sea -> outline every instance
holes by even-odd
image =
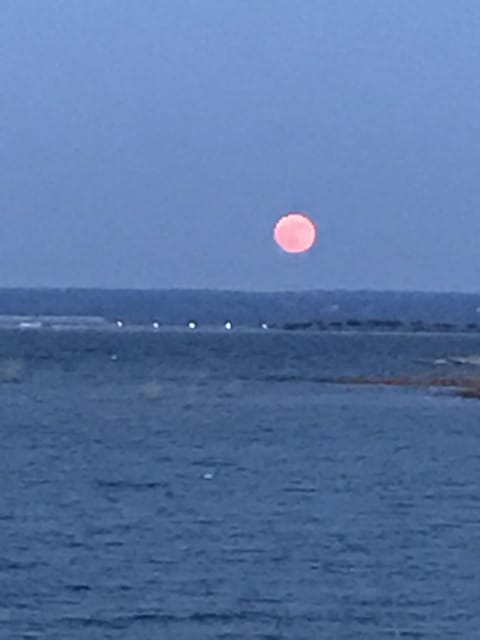
[[[339,384],[341,376],[383,376],[458,373],[459,365],[433,363],[448,356],[480,354],[480,332],[298,330],[258,327],[258,299],[251,324],[237,325],[230,308],[231,331],[225,330],[223,308],[210,328],[190,330],[181,323],[152,327],[0,329],[0,638],[56,640],[162,640],[473,639],[480,636],[480,401],[460,398],[448,389]],[[28,304],[2,311],[36,314]],[[178,317],[190,318],[188,292]],[[209,293],[207,306],[214,321],[215,293]],[[49,304],[48,313],[65,313],[65,308]],[[304,319],[291,308],[289,318]],[[439,306],[448,311],[448,299]]]

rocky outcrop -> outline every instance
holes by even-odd
[[[395,386],[422,388],[430,388],[435,387],[452,389],[456,394],[462,397],[480,399],[480,377],[476,376],[448,376],[442,377],[425,375],[423,376],[393,376],[389,377],[373,376],[350,376],[337,378],[334,382],[339,384],[360,385]]]

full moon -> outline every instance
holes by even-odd
[[[301,253],[309,250],[315,242],[316,238],[316,228],[313,222],[305,214],[297,212],[291,212],[281,217],[277,222],[274,229],[274,239],[279,246],[285,251],[289,253]]]

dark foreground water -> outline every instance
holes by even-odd
[[[418,359],[480,352],[479,337],[330,335],[271,333],[202,334],[177,332],[153,334],[0,333],[0,355],[24,365],[22,382],[0,384],[1,472],[0,507],[0,637],[87,640],[119,639],[228,640],[252,638],[275,640],[422,638],[477,638],[480,626],[480,403],[429,390],[349,387],[320,382],[336,375],[419,372],[429,367]]]

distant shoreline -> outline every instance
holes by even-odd
[[[251,323],[233,323],[227,331],[258,331],[263,333],[273,331],[289,333],[312,334],[324,333],[329,334],[409,335],[456,335],[480,335],[480,323],[457,324],[453,323],[428,323],[420,321],[411,322],[374,320],[360,321],[356,320],[340,321],[331,321],[317,320],[305,322],[289,322],[281,324]],[[37,331],[41,330],[84,331],[113,331],[118,332],[145,331],[156,332],[168,330],[195,332],[223,332],[227,330],[223,323],[196,323],[194,327],[190,327],[188,322],[169,323],[156,320],[151,322],[130,322],[123,320],[114,320],[99,316],[66,315],[59,316],[0,314],[0,330]]]
[[[287,330],[398,331],[480,332],[480,295],[432,293],[311,291],[307,292],[236,292],[204,290],[145,290],[69,289],[28,289],[0,288],[0,316],[35,318],[42,316],[74,318],[78,317],[99,318],[111,323],[119,321],[129,325],[147,325],[153,323],[164,325],[182,325],[193,321],[199,326],[233,323],[233,327],[266,325]]]

